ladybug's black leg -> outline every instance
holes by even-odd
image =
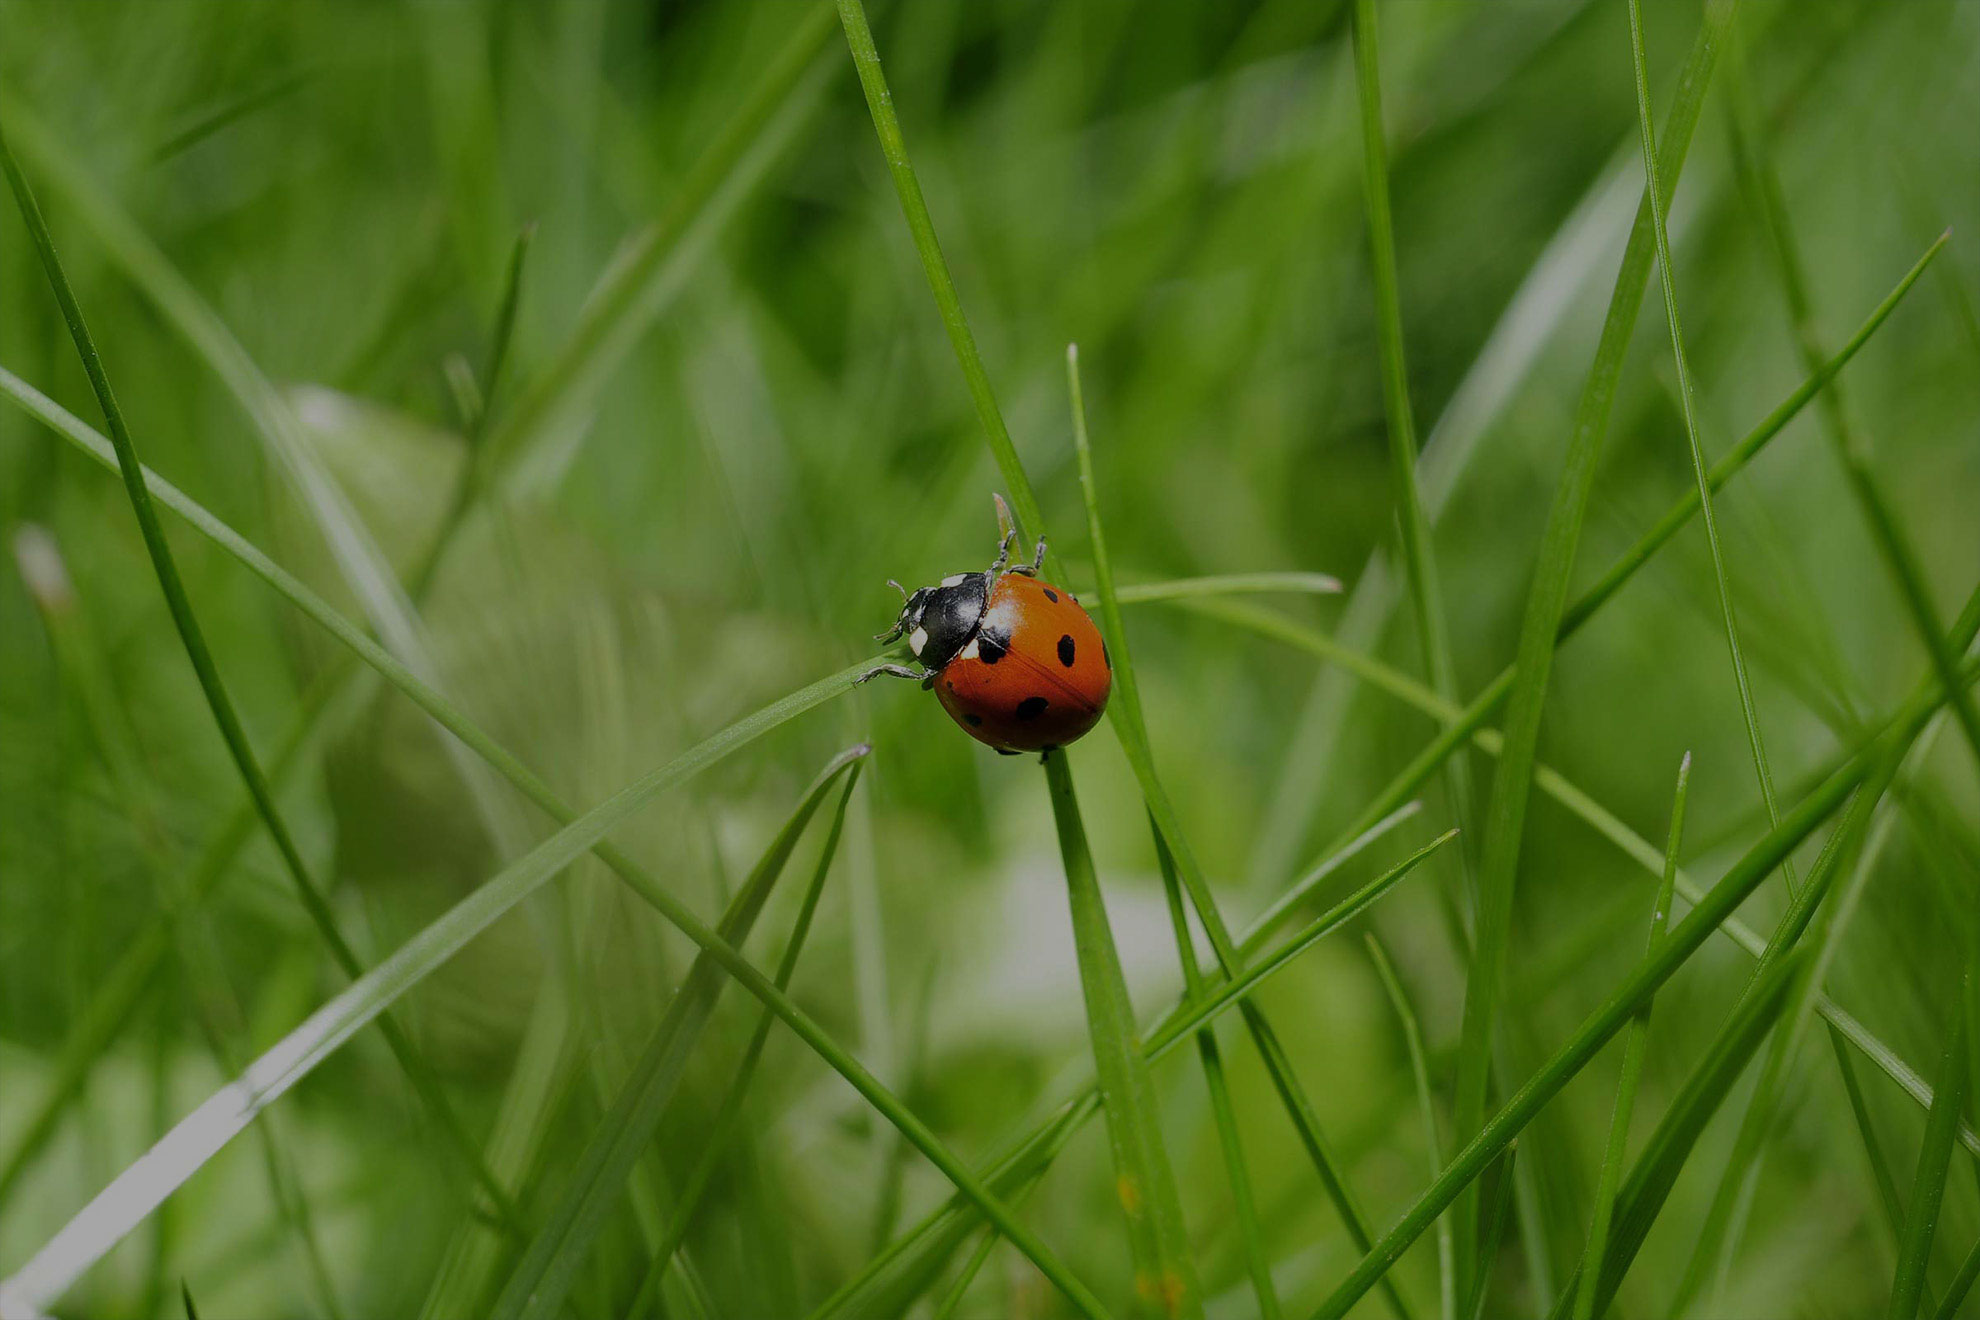
[[[999,576],[1005,571],[1009,563],[1010,552],[1015,536],[1015,530],[1005,532],[1000,545],[999,555],[989,571],[991,578]]]
[[[855,685],[862,684],[876,677],[884,675],[919,681],[924,680],[924,675],[901,665],[895,664],[882,664],[869,669],[854,680]]]

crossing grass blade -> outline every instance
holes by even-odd
[[[1481,1177],[1481,1215],[1478,1263],[1468,1302],[1461,1313],[1469,1320],[1483,1320],[1490,1287],[1491,1264],[1497,1257],[1516,1194],[1519,1142],[1515,1137]]]
[[[1263,1239],[1242,1141],[1214,1031],[1206,1027],[1195,1036],[1231,1192],[1237,1230],[1261,1317],[1281,1317],[1282,1311],[1271,1275],[1269,1254]],[[1173,860],[1151,819],[1151,827],[1171,923],[1184,976],[1185,995],[1192,1000],[1204,997],[1204,985]]]
[[[1559,481],[1546,521],[1521,625],[1505,724],[1506,751],[1499,761],[1488,802],[1479,875],[1475,947],[1467,981],[1456,1071],[1455,1134],[1460,1143],[1479,1133],[1483,1121],[1499,997],[1505,974],[1513,896],[1541,718],[1583,521],[1626,350],[1642,304],[1654,246],[1649,219],[1657,199],[1647,190],[1626,247],[1588,378],[1579,401]],[[1676,187],[1720,45],[1733,16],[1735,0],[1711,0],[1685,65],[1664,132],[1661,175]],[[1477,1220],[1475,1198],[1468,1192],[1458,1208],[1457,1231],[1460,1288],[1469,1287]]]
[[[1969,1251],[1935,1314],[1934,1320],[1955,1320],[1963,1303],[1980,1276],[1980,1242],[1976,1242],[1975,1246]]]
[[[1602,1167],[1598,1178],[1593,1219],[1581,1266],[1581,1286],[1575,1294],[1573,1320],[1593,1320],[1598,1285],[1627,1148],[1628,1131],[1646,1048],[1651,1002],[1647,1002],[1628,1028],[1614,1107]],[[1664,875],[1652,907],[1648,946],[1653,951],[1664,934],[1673,895],[1692,757],[1687,752],[1679,767],[1666,849]]]
[[[558,1199],[515,1267],[491,1314],[498,1320],[541,1320],[562,1314],[577,1275],[679,1086],[689,1057],[728,982],[709,953],[696,957],[650,1042],[621,1089],[618,1100],[591,1137]],[[834,760],[816,779],[733,898],[715,933],[730,946],[740,946],[746,939],[809,822],[837,778],[845,778],[828,838],[834,844],[842,827],[846,803],[869,748],[862,746]]]
[[[1290,964],[1306,950],[1369,909],[1428,856],[1455,836],[1448,833],[1427,843],[1328,910],[1263,957],[1255,957],[1282,917],[1282,912],[1267,912],[1246,934],[1240,945],[1247,959],[1247,971],[1237,982],[1211,981],[1212,993],[1204,1000],[1178,1003],[1145,1036],[1142,1049],[1149,1064],[1157,1061]],[[867,1265],[814,1311],[814,1320],[849,1314],[864,1315],[906,1305],[974,1226],[974,1210],[954,1196]],[[1079,1127],[1098,1110],[1097,1092],[1090,1084],[988,1164],[984,1177],[994,1189],[1014,1195],[1041,1176]],[[886,1288],[887,1278],[905,1280],[897,1292]]]
[[[1147,810],[1191,900],[1223,972],[1232,979],[1241,976],[1244,961],[1223,920],[1201,868],[1182,831],[1179,818],[1155,768],[1130,647],[1117,598],[1101,520],[1076,345],[1069,345],[1066,356],[1075,445],[1101,612],[1100,622],[1112,658],[1115,686],[1108,714],[1139,786]],[[1260,1008],[1246,1000],[1240,1010],[1277,1095],[1352,1240],[1365,1251],[1370,1236],[1363,1211],[1276,1034]],[[1409,1310],[1398,1288],[1384,1280],[1384,1296],[1400,1320],[1409,1320]]]
[[[224,684],[188,598],[147,487],[145,473],[93,339],[69,283],[41,211],[5,137],[0,132],[0,172],[4,172],[108,428],[123,483],[163,596],[208,708],[265,829],[273,841],[305,911],[331,955],[348,977],[360,977],[362,968],[308,870]],[[455,1156],[504,1221],[515,1227],[520,1222],[506,1190],[494,1179],[424,1059],[395,1018],[380,1017],[380,1029],[422,1103],[451,1143]]]
[[[1370,958],[1401,1025],[1423,1124],[1427,1155],[1433,1179],[1443,1165],[1443,1148],[1438,1127],[1431,1079],[1420,1024],[1396,973],[1391,960],[1378,937],[1372,931],[1364,936]],[[1457,1313],[1454,1270],[1454,1251],[1448,1217],[1441,1217],[1436,1226],[1439,1269],[1440,1314],[1447,1320],[1455,1320]]]
[[[1966,1051],[1972,1047],[1964,1012],[1955,1015],[1955,1024],[1935,1080],[1935,1095],[1918,1157],[1887,1315],[1892,1320],[1913,1320],[1917,1314],[1942,1205],[1950,1158],[1967,1083]],[[1969,967],[1965,979],[1970,980],[1974,971]]]
[[[1096,1067],[1097,1085],[1116,1177],[1115,1193],[1126,1218],[1135,1266],[1135,1315],[1202,1317],[1202,1302],[1170,1161],[1159,1127],[1159,1110],[1138,1039],[1134,1014],[1100,892],[1064,751],[1045,754],[1046,777],[1067,880],[1073,932]]]
[[[1402,1253],[1532,1118],[1600,1049],[1805,837],[1838,808],[1889,757],[1910,747],[1939,703],[1923,692],[1904,702],[1875,741],[1861,749],[1784,816],[1781,822],[1737,861],[1670,934],[1572,1035],[1566,1044],[1512,1095],[1493,1118],[1459,1152],[1441,1176],[1384,1235],[1319,1310],[1320,1320],[1337,1320],[1388,1272]]]

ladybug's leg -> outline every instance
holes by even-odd
[[[1010,552],[1015,536],[1015,530],[1005,532],[1000,545],[999,555],[989,571],[990,576],[994,578],[1003,574],[1009,563]]]
[[[876,677],[884,675],[919,681],[924,680],[924,675],[899,664],[882,664],[869,669],[854,680],[855,685],[862,684]]]
[[[1013,573],[1030,577],[1036,577],[1042,565],[1043,558],[1046,551],[1046,538],[1042,535],[1037,542],[1033,560],[1029,565],[1020,565],[1012,566],[1009,571]]]

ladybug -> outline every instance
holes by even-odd
[[[861,674],[858,683],[884,674],[916,680],[934,690],[942,707],[966,733],[1003,754],[1052,751],[1084,735],[1100,720],[1112,687],[1111,660],[1097,626],[1071,593],[1037,579],[1047,542],[1041,537],[1030,565],[1009,563],[1014,532],[1005,534],[997,560],[988,571],[953,575],[911,593],[892,581],[905,603],[892,628],[877,639],[889,643],[905,636],[921,670],[886,663]]]

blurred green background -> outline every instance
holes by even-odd
[[[438,685],[568,800],[588,806],[748,711],[865,655],[909,585],[989,562],[997,477],[931,301],[836,23],[757,129],[739,117],[807,9],[746,3],[0,3],[0,117],[41,200],[145,460],[339,605],[366,615],[265,417],[291,417],[294,443],[408,580],[442,521],[464,453],[457,376],[484,372],[514,236],[534,224],[513,346],[492,404],[494,443],[519,442],[494,495],[470,512],[420,608]],[[1123,582],[1265,570],[1331,571],[1353,588],[1395,545],[1347,11],[1340,4],[916,3],[872,12],[906,137],[988,367],[1075,590],[1091,586],[1062,358],[1079,343],[1111,555]],[[1383,71],[1408,363],[1461,695],[1509,663],[1547,507],[1640,184],[1626,11],[1619,0],[1382,3]],[[1748,2],[1708,101],[1672,212],[1676,280],[1707,454],[1720,455],[1803,378],[1760,215],[1731,170],[1728,96],[1749,97],[1809,270],[1818,333],[1837,347],[1947,225],[1951,247],[1844,375],[1847,405],[1950,619],[1979,564],[1980,5]],[[860,738],[875,744],[794,995],[966,1158],[982,1160],[1091,1067],[1059,862],[1038,770],[989,755],[908,685],[875,684],[785,727],[659,801],[613,837],[711,920],[820,764]],[[12,406],[0,408],[0,532],[46,528],[73,586],[52,627],[11,562],[0,574],[0,1148],[13,1149],[107,972],[233,812],[240,795],[116,482]],[[1184,611],[1141,606],[1127,617],[1162,775],[1235,927],[1266,906],[1436,729],[1422,714],[1279,646]],[[546,1206],[686,965],[689,946],[589,860],[477,940],[405,1001],[406,1020],[475,1134],[511,1099],[542,1120],[525,1212]],[[0,1208],[1,1275],[225,1078],[204,1020],[245,1060],[344,985],[259,836],[187,924],[200,975],[169,959]],[[1924,672],[1925,659],[1814,415],[1797,421],[1716,503],[1763,725],[1787,802]],[[1707,883],[1764,831],[1703,537],[1692,524],[1559,656],[1540,756],[1656,846],[1680,754],[1695,754],[1685,867]],[[846,1085],[780,1029],[687,1247],[719,1315],[802,1316],[949,1189]],[[364,962],[374,963],[550,830],[517,795],[477,784],[418,709],[360,686],[284,778],[283,803]],[[274,1146],[295,1172],[344,1315],[418,1315],[458,1234],[482,1234],[404,1078],[371,1032],[275,1107]],[[1801,1049],[1733,1272],[1694,1314],[1848,1317],[1882,1311],[1894,1244],[1833,1059],[1819,1037]],[[1831,995],[1927,1076],[1946,1035],[1978,863],[1973,762],[1951,734],[1920,765],[1828,980]],[[1418,1193],[1429,1171],[1401,1035],[1357,930],[1319,945],[1262,995],[1378,1227]],[[242,1137],[64,1299],[63,1316],[176,1315],[181,1276],[211,1317],[326,1314],[253,1139]],[[1550,798],[1534,796],[1515,912],[1506,1051],[1523,1077],[1639,957],[1654,877]],[[1614,1094],[1612,1049],[1522,1139],[1520,1213],[1494,1271],[1493,1314],[1542,1314],[1579,1256]],[[168,524],[193,601],[257,747],[270,758],[341,651],[212,545]],[[1578,563],[1585,584],[1692,483],[1660,297],[1651,289],[1625,367]],[[1224,1029],[1233,1084],[1283,1297],[1304,1314],[1357,1259],[1242,1035]],[[1073,754],[1124,966],[1145,1020],[1181,985],[1144,814],[1111,729]],[[1213,1316],[1252,1313],[1200,1069],[1179,1050],[1153,1074]],[[1128,1295],[1126,1242],[1097,1123],[1077,1139],[1022,1213],[1105,1299]],[[1434,894],[1458,873],[1443,858],[1372,915],[1421,1014],[1443,1107],[1465,988]],[[101,423],[16,212],[0,214],[0,366]],[[1647,1133],[1745,983],[1751,959],[1715,940],[1658,999],[1636,1132]],[[1738,1104],[1714,1123],[1621,1292],[1622,1315],[1665,1313]],[[757,1012],[730,993],[662,1130],[655,1168],[684,1175]],[[1266,602],[1421,676],[1420,648],[1389,575],[1354,598]],[[611,343],[570,355],[589,297],[628,239],[691,224]],[[640,1216],[623,1201],[578,1289],[576,1315],[618,1315],[644,1268]],[[1000,1247],[959,1315],[1041,1317],[1065,1305],[1018,1255]],[[1924,1111],[1860,1063],[1868,1115],[1907,1190]],[[1701,16],[1691,1],[1648,7],[1650,83],[1660,115]],[[1980,1229],[1968,1160],[1957,1155],[1930,1280],[1943,1289]],[[1335,893],[1457,820],[1440,778],[1421,813],[1345,870]],[[1434,1314],[1436,1254],[1426,1237],[1397,1270],[1419,1314]],[[503,428],[549,381],[568,406],[520,434]],[[551,1042],[535,1100],[513,1099],[530,1040]],[[704,207],[696,161],[744,133]],[[794,911],[795,881],[765,918],[767,966]],[[1743,916],[1764,933],[1786,898],[1771,880]],[[235,386],[258,368],[276,388],[257,415]]]

